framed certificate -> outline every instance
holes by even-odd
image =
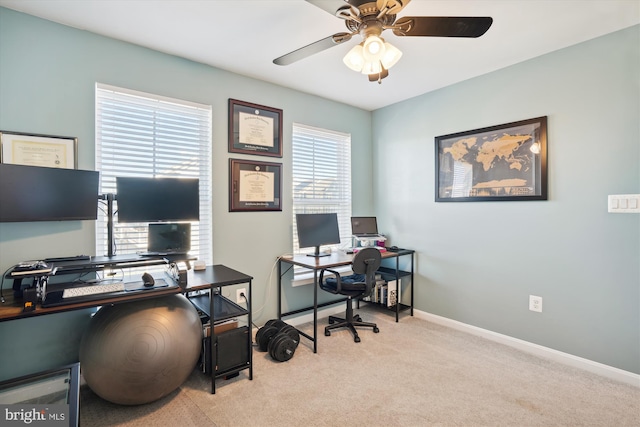
[[[244,211],[282,211],[281,193],[282,183],[282,179],[281,164],[277,163],[260,162],[234,159],[229,159],[229,167],[230,171],[229,208],[229,212]]]
[[[282,157],[282,110],[241,101],[229,99],[229,152],[234,153],[250,154],[277,157]]]
[[[73,137],[55,136],[23,133],[4,131],[0,131],[1,159],[1,163],[72,169],[77,169],[77,138]]]

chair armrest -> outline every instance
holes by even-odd
[[[330,273],[334,275],[336,280],[337,291],[339,292],[341,289],[341,277],[339,272],[334,270],[328,269],[321,269],[320,274],[319,281],[320,283],[324,283],[324,275],[325,271]]]

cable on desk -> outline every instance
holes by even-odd
[[[9,268],[2,274],[2,278],[0,280],[0,299],[1,303],[5,303],[6,301],[3,294],[3,289],[4,285],[5,277],[8,273],[10,271],[17,267],[20,264],[15,264]]]

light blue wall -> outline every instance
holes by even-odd
[[[374,134],[375,169],[390,172],[375,176],[376,211],[382,229],[390,234],[393,244],[417,249],[416,305],[418,309],[636,373],[640,373],[640,214],[607,214],[607,194],[640,194],[640,27],[636,26],[375,111]],[[438,136],[536,117],[548,115],[549,201],[518,202],[434,203],[434,138]],[[528,311],[529,294],[543,296],[543,313]]]
[[[271,295],[263,311],[257,313],[256,323],[261,324],[276,315],[275,290],[275,272],[270,274],[278,255],[291,252],[292,233],[291,186],[291,130],[293,122],[352,133],[354,212],[373,212],[373,191],[370,183],[372,158],[370,112],[216,69],[207,66],[46,21],[0,7],[0,129],[5,130],[79,137],[79,168],[94,169],[94,87],[97,82],[213,105],[213,259],[215,264],[224,264],[254,277],[254,307],[263,306],[266,296]],[[228,213],[228,161],[229,157],[268,160],[254,156],[230,155],[227,151],[227,103],[231,98],[283,109],[284,155],[282,159],[267,158],[283,164],[283,212]],[[0,323],[0,380],[77,360],[77,346],[90,312],[83,311]],[[94,221],[55,223],[0,223],[0,272],[20,261],[48,257],[95,253]],[[308,287],[288,296],[293,305],[298,298],[307,297]]]
[[[351,133],[353,141],[353,211],[357,214],[378,214],[381,229],[390,234],[392,244],[417,249],[416,308],[640,374],[640,215],[615,215],[606,213],[606,194],[640,193],[640,56],[638,27],[616,33],[370,113],[344,105],[0,8],[0,129],[79,137],[79,168],[94,168],[94,83],[99,82],[213,105],[213,260],[254,276],[254,307],[266,306],[256,321],[260,324],[276,315],[274,263],[278,255],[291,251],[290,141],[293,121]],[[434,136],[535,117],[549,116],[549,202],[434,203]],[[284,110],[283,212],[228,213],[228,157],[255,158],[227,154],[227,98],[240,99]],[[77,360],[77,345],[89,314],[84,311],[0,323],[0,380]],[[0,272],[23,259],[94,252],[94,223],[90,222],[0,224]],[[534,313],[527,310],[529,293],[544,297],[544,313]],[[308,286],[289,291],[286,302],[292,305],[308,295]]]

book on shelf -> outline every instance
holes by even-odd
[[[219,334],[228,330],[234,329],[238,327],[238,319],[234,318],[222,321],[218,321],[214,322],[214,333]],[[210,323],[206,323],[203,327],[203,334],[205,338],[211,336]]]
[[[391,307],[396,305],[397,301],[397,282],[396,280],[392,280],[387,283],[387,298],[386,303],[387,307]]]

